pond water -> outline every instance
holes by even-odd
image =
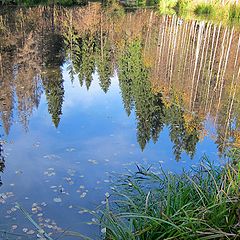
[[[16,202],[27,211],[38,224],[55,238],[60,236],[64,230],[76,231],[96,239],[101,235],[101,229],[95,226],[93,217],[85,209],[95,210],[97,206],[104,204],[105,194],[111,192],[113,176],[137,170],[136,165],[151,166],[153,170],[158,171],[160,165],[167,171],[180,173],[182,169],[197,165],[205,154],[217,164],[223,164],[229,146],[239,146],[239,83],[240,65],[239,50],[240,44],[238,28],[208,22],[182,19],[175,16],[161,16],[152,11],[142,10],[125,14],[119,9],[101,10],[99,5],[93,4],[83,8],[40,7],[24,9],[2,9],[0,17],[0,112],[1,116],[0,185],[0,239],[36,239],[37,232],[33,225],[16,206]],[[77,236],[63,239],[77,239]]]

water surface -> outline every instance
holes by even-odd
[[[239,139],[238,123],[239,115],[238,85],[239,77],[239,31],[235,28],[197,20],[186,21],[175,16],[160,16],[152,11],[140,11],[124,14],[120,11],[114,13],[110,10],[102,11],[98,5],[91,5],[85,8],[77,8],[67,9],[55,7],[42,7],[1,11],[0,26],[0,94],[1,131],[1,151],[0,166],[1,170],[0,207],[0,228],[16,234],[24,234],[36,240],[36,230],[15,206],[16,201],[29,212],[37,223],[56,238],[65,229],[81,232],[96,239],[101,230],[91,224],[95,219],[83,209],[94,209],[99,205],[104,204],[105,193],[111,192],[113,176],[136,170],[136,165],[151,166],[154,171],[159,171],[160,164],[166,171],[181,173],[182,169],[197,165],[205,154],[217,164],[222,164],[229,146],[238,145]]]

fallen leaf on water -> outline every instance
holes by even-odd
[[[16,228],[19,226],[15,225],[12,225],[12,230],[18,229]]]
[[[63,200],[59,197],[57,197],[52,200],[57,203],[63,202],[61,201]]]

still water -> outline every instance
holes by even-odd
[[[124,14],[121,9],[110,9],[103,11],[96,4],[83,8],[66,9],[55,7],[41,7],[26,9],[2,9],[0,17],[0,85],[1,141],[0,174],[1,178],[0,197],[0,229],[17,235],[7,234],[10,239],[36,239],[37,232],[33,225],[15,206],[18,202],[46,232],[51,233],[53,238],[60,236],[64,230],[80,232],[95,239],[101,234],[101,229],[93,224],[95,220],[85,209],[95,210],[97,206],[104,204],[105,195],[113,189],[112,177],[137,169],[136,165],[151,166],[154,171],[158,171],[160,165],[167,171],[180,173],[182,169],[197,165],[205,154],[217,164],[222,164],[229,146],[238,145],[239,141],[239,55],[240,38],[237,28],[209,22],[182,19],[175,16],[160,16],[152,11],[140,11]],[[66,237],[63,239],[76,239],[76,237]],[[6,234],[2,233],[2,238],[6,240]]]

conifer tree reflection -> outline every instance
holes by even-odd
[[[52,120],[56,128],[58,126],[62,112],[62,106],[64,98],[64,94],[63,79],[61,67],[64,61],[63,40],[62,36],[58,34],[53,32],[48,34],[45,38],[45,42],[43,46],[43,59],[44,67],[42,76],[43,86],[45,90],[46,97],[48,104],[48,110],[52,117]]]
[[[65,9],[61,14],[57,8],[42,7],[37,10],[26,10],[27,17],[20,13],[16,24],[16,33],[11,31],[10,26],[7,26],[6,39],[2,37],[0,42],[1,48],[7,42],[12,52],[17,51],[17,55],[12,54],[12,58],[3,51],[0,59],[5,64],[1,71],[5,79],[1,83],[0,93],[4,100],[0,102],[1,117],[7,133],[11,124],[11,116],[14,103],[14,95],[17,95],[18,111],[23,113],[23,117],[28,116],[32,113],[32,104],[37,107],[40,97],[41,80],[46,94],[49,112],[56,127],[58,126],[62,112],[62,105],[64,96],[63,79],[61,67],[64,63],[65,53],[69,61],[67,69],[71,79],[77,74],[81,85],[85,84],[88,90],[91,86],[93,72],[97,69],[99,76],[99,85],[105,93],[108,91],[116,60],[121,93],[126,114],[130,115],[132,110],[135,109],[137,126],[137,138],[142,150],[151,139],[156,144],[164,125],[170,128],[170,137],[174,145],[174,153],[179,160],[184,150],[192,157],[195,152],[195,148],[199,138],[199,121],[193,117],[186,118],[186,113],[183,109],[187,101],[191,102],[190,106],[195,112],[201,105],[199,101],[207,95],[211,95],[212,84],[209,77],[208,85],[204,85],[207,90],[201,91],[205,76],[207,66],[213,75],[217,68],[208,62],[207,53],[198,58],[203,69],[198,70],[192,67],[186,67],[187,62],[183,62],[182,59],[188,59],[190,54],[194,60],[196,43],[191,41],[197,37],[194,24],[175,32],[176,37],[178,33],[185,34],[180,38],[172,37],[171,29],[175,26],[182,27],[170,21],[177,21],[176,17],[159,21],[159,16],[150,14],[146,11],[131,15],[118,17],[114,20],[105,12],[100,12],[98,8],[74,9]],[[159,90],[164,88],[163,93],[168,96],[172,86],[169,82],[174,83],[173,87],[179,91],[185,91],[185,85],[191,85],[191,100],[187,94],[182,102],[171,97],[170,103],[166,105],[166,100],[160,91],[152,88],[154,80],[158,81]],[[232,107],[228,110],[229,122],[232,122]],[[230,125],[226,123],[228,127],[218,130],[224,135]],[[223,116],[222,123],[227,122],[219,108],[219,115]],[[159,25],[159,30],[154,25],[148,24],[152,21]],[[196,85],[189,84],[191,79],[195,79]],[[204,103],[206,110],[210,109],[210,104]],[[211,37],[211,31],[206,37]],[[26,123],[28,118],[22,118]],[[164,28],[159,24],[166,24]],[[185,47],[181,48],[183,41]],[[216,52],[214,46],[212,53]],[[82,22],[78,21],[82,16]],[[229,138],[229,132],[225,138]],[[171,49],[172,45],[177,47]],[[14,69],[19,70],[14,73]],[[180,82],[180,78],[185,80]],[[198,96],[202,92],[201,98]],[[158,46],[154,45],[158,42]],[[186,92],[190,89],[186,88]]]
[[[87,90],[90,88],[92,80],[93,80],[92,75],[94,73],[95,67],[95,56],[96,45],[94,36],[89,32],[87,32],[82,39],[82,46],[81,50],[82,58],[82,62],[79,74],[79,79],[80,83],[86,82],[85,83]]]
[[[126,112],[130,114],[134,103],[135,107],[137,122],[137,138],[140,146],[143,150],[146,144],[152,137],[155,142],[157,141],[159,133],[163,127],[164,113],[164,106],[162,100],[161,101],[162,96],[160,93],[154,94],[151,88],[151,84],[149,80],[149,73],[143,63],[141,48],[141,43],[139,40],[135,40],[135,41],[128,43],[126,48],[123,53],[120,60],[119,67],[119,78],[121,91]]]
[[[88,90],[90,88],[92,80],[92,74],[94,73],[95,69],[96,52],[97,48],[96,37],[90,32],[86,32],[81,36],[76,33],[73,29],[69,29],[67,33],[64,35],[67,52],[68,57],[70,61],[70,66],[69,64],[68,68],[70,75],[77,74],[79,79],[80,85],[82,86],[84,82]]]
[[[133,108],[134,103],[133,102],[133,88],[132,90],[133,80],[131,74],[131,73],[128,62],[129,62],[130,54],[130,49],[126,48],[124,52],[120,58],[118,65],[118,70],[119,84],[121,92],[123,103],[125,110],[128,116],[130,115]]]
[[[184,137],[185,133],[184,124],[183,111],[179,105],[173,104],[167,109],[166,114],[166,120],[169,126],[170,132],[170,136],[171,140],[173,143],[174,144],[173,149],[176,160],[178,160],[181,158],[181,154],[184,148]]]
[[[170,138],[174,145],[173,150],[176,160],[180,160],[183,150],[192,157],[194,157],[196,145],[199,139],[199,126],[200,124],[197,118],[190,118],[189,122],[186,121],[184,117],[185,112],[182,107],[182,103],[178,101],[173,97],[173,102],[168,106],[164,103],[162,94],[159,92],[154,93],[152,87],[151,83],[149,80],[149,71],[144,65],[143,60],[141,42],[137,39],[126,44],[119,62],[119,77],[120,85],[124,106],[126,111],[129,115],[134,104],[135,108],[137,121],[137,135],[138,143],[143,151],[148,142],[152,139],[155,144],[164,125],[169,126],[170,132]]]
[[[81,51],[82,47],[82,40],[77,32],[75,32],[71,25],[64,34],[64,39],[66,55],[69,60],[69,63],[67,68],[71,81],[73,81],[74,75],[75,74],[79,74],[82,62],[82,55]],[[82,82],[80,78],[79,80],[81,87],[83,83]]]
[[[0,142],[0,173],[3,172],[3,171],[5,167],[5,159],[3,153],[3,145],[1,141]],[[0,177],[0,188],[2,184],[1,176]]]
[[[107,93],[108,90],[111,83],[111,78],[113,75],[114,66],[112,62],[112,52],[110,43],[106,35],[105,41],[102,40],[103,43],[100,45],[104,45],[99,48],[98,47],[97,55],[97,59],[96,59],[98,74],[99,74],[100,86],[105,93]]]
[[[51,69],[47,69],[46,73],[42,76],[44,89],[45,89],[46,98],[48,103],[48,110],[52,117],[52,121],[54,124],[57,128],[62,114],[62,106],[64,98],[64,91],[62,73],[60,68],[53,68]]]
[[[163,128],[164,124],[165,112],[165,107],[162,99],[162,95],[161,93],[157,93],[153,95],[153,104],[151,124],[152,124],[151,134],[152,136],[153,141],[155,144],[158,140],[159,135]]]
[[[172,99],[173,101],[170,106],[166,110],[166,123],[169,127],[170,131],[170,136],[171,140],[174,144],[173,149],[176,160],[180,160],[181,158],[181,154],[184,150],[191,158],[194,156],[196,149],[196,145],[199,140],[199,131],[201,127],[201,124],[199,120],[195,115],[188,123],[184,117],[185,112],[182,107],[181,100],[178,99],[180,98],[173,97]]]

